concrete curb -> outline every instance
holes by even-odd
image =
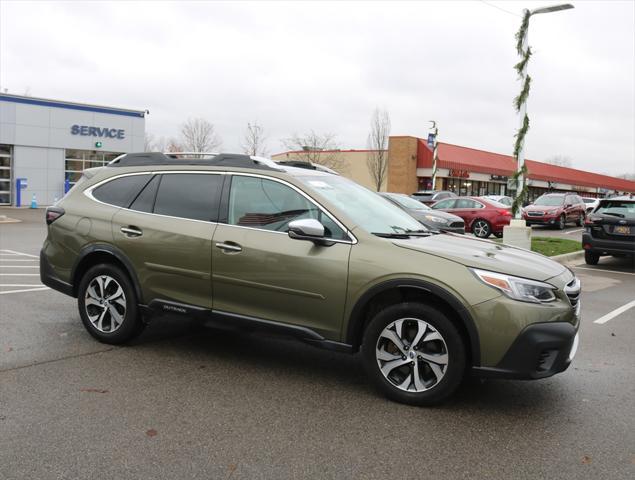
[[[584,258],[584,250],[579,250],[579,251],[553,256],[549,258],[555,261],[563,264],[572,261],[578,260]]]

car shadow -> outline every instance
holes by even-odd
[[[319,349],[294,339],[260,332],[245,332],[215,328],[194,321],[161,317],[133,344],[139,349],[157,350],[159,356],[164,351],[169,351],[170,356],[181,356],[194,363],[193,369],[215,368],[215,374],[223,370],[223,364],[233,371],[227,372],[228,382],[240,370],[246,375],[262,376],[264,381],[273,374],[288,388],[300,387],[305,382],[322,385],[323,389],[345,390],[348,398],[358,398],[367,402],[390,402],[383,395],[372,387],[366,374],[359,354],[353,355]],[[561,401],[569,394],[557,378],[534,381],[503,381],[491,380],[483,381],[467,377],[451,399],[434,409],[440,412],[474,414],[480,418],[487,417],[531,415],[541,418],[554,414],[554,410],[570,408],[569,403]],[[391,402],[397,408],[413,408],[408,406]]]

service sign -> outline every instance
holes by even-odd
[[[81,125],[71,125],[71,134],[75,135],[97,137],[106,138],[121,139],[125,139],[125,130],[121,129],[108,128],[104,127],[100,127]]]

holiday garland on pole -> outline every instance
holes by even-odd
[[[521,91],[514,100],[514,105],[517,113],[520,113],[522,107],[525,103],[529,94],[531,83],[531,78],[526,72],[527,65],[532,53],[530,47],[523,44],[526,37],[531,13],[527,10],[525,10],[519,31],[515,34],[517,51],[522,60],[514,66],[522,83]],[[520,175],[526,178],[527,172],[527,166],[523,163],[522,167],[516,171],[512,178],[513,183],[516,185],[517,193],[512,205],[512,212],[514,216],[521,206],[527,194],[528,190],[527,181],[523,182],[522,191],[518,191]],[[525,113],[522,123],[515,135],[514,156],[518,164],[519,160],[519,154],[524,143],[524,139],[529,129],[529,119],[527,114]]]

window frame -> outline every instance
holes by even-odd
[[[359,243],[348,227],[315,199],[294,184],[278,178],[265,175],[238,172],[199,170],[144,170],[144,171],[125,173],[113,176],[105,179],[84,189],[83,194],[90,199],[100,204],[144,215],[155,215],[161,217],[178,219],[188,221],[212,224],[221,224],[231,227],[263,231],[288,236],[288,232],[280,232],[252,227],[232,225],[227,222],[231,181],[233,176],[244,176],[262,178],[280,183],[294,190],[314,205],[327,216],[339,227],[345,232],[349,240],[324,238],[331,242],[353,245]],[[138,194],[134,196],[130,204],[126,207],[121,207],[103,202],[97,199],[92,195],[92,191],[102,185],[116,179],[128,176],[137,175],[192,174],[201,174],[222,175],[221,190],[218,203],[217,221],[209,221],[159,214],[152,212],[145,212],[129,209],[130,205],[136,200]]]
[[[225,175],[226,172],[190,170],[170,170],[160,171],[145,170],[147,171],[126,173],[110,177],[88,187],[83,191],[84,195],[95,202],[115,208],[122,209],[135,213],[145,215],[153,215],[161,217],[189,221],[211,224],[218,224],[218,221],[211,221],[166,215],[153,212],[146,212],[135,210],[129,208],[139,195],[152,179],[152,177],[146,184],[132,199],[130,203],[127,207],[122,207],[104,202],[94,197],[93,190],[108,182],[124,177],[136,175],[146,175],[183,174],[202,174]],[[218,206],[220,210],[222,196],[224,189],[224,181],[222,181],[220,186],[221,192],[218,197]],[[162,178],[159,178],[159,185],[157,189],[157,195]],[[219,214],[218,211],[216,217],[218,220]],[[155,205],[156,203],[156,194],[155,196]]]
[[[219,216],[218,223],[230,227],[261,231],[288,236],[288,232],[282,232],[255,227],[236,225],[228,223],[229,206],[229,199],[231,188],[232,180],[234,176],[254,177],[272,181],[279,183],[290,188],[303,197],[333,221],[345,234],[349,240],[323,237],[330,242],[346,244],[357,244],[357,239],[345,225],[315,199],[301,189],[291,183],[281,179],[264,175],[239,172],[225,172],[226,178],[221,196]]]

